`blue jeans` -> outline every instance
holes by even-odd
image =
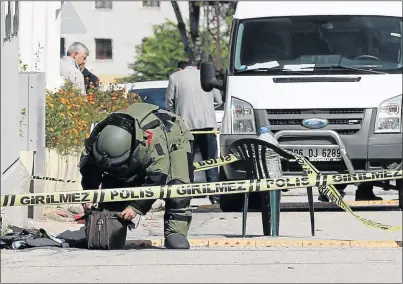
[[[218,153],[217,144],[217,139],[216,134],[194,134],[194,141],[190,144],[192,144],[192,151],[193,159],[194,161],[195,150],[197,146],[199,147],[203,161],[205,160],[217,158],[217,151]],[[205,171],[206,175],[206,182],[216,182],[219,180],[218,173],[218,168],[214,168]],[[214,129],[208,128],[206,129],[195,129],[191,131],[210,131]]]

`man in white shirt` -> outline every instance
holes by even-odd
[[[60,71],[60,75],[66,80],[70,81],[75,87],[79,89],[82,95],[86,95],[86,91],[84,77],[80,70],[79,66],[86,63],[87,58],[89,55],[89,51],[87,47],[83,44],[79,42],[75,42],[68,47],[67,55],[61,60]]]

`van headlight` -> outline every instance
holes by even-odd
[[[244,101],[237,98],[232,98],[231,102],[232,122],[232,134],[256,134],[255,120],[254,111],[252,105]]]
[[[400,96],[393,97],[382,102],[378,107],[376,120],[375,125],[375,133],[400,133],[402,129],[402,114],[401,116],[402,108],[402,95],[398,95]]]

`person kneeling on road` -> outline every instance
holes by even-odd
[[[81,183],[84,190],[91,189],[97,189],[102,183],[102,188],[117,188],[182,184],[193,182],[193,166],[190,143],[194,139],[181,118],[154,105],[143,103],[135,103],[124,110],[113,113],[95,126],[90,136],[85,142],[85,147],[80,160]],[[165,247],[172,249],[189,249],[190,246],[187,237],[192,217],[190,205],[191,197],[166,199],[164,222],[164,229]],[[137,214],[144,215],[149,211],[156,200],[135,200],[127,202],[115,202],[99,203],[98,208],[119,211],[122,219],[131,221]],[[92,209],[92,204],[83,204],[85,211]]]

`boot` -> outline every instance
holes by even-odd
[[[362,184],[360,185],[359,185],[356,191],[355,200],[358,201],[368,201],[379,200],[383,200],[383,198],[376,196],[373,192],[373,186],[370,184]]]
[[[173,233],[164,238],[166,239],[164,244],[167,249],[190,249],[190,245],[186,237],[180,234],[174,233]]]

